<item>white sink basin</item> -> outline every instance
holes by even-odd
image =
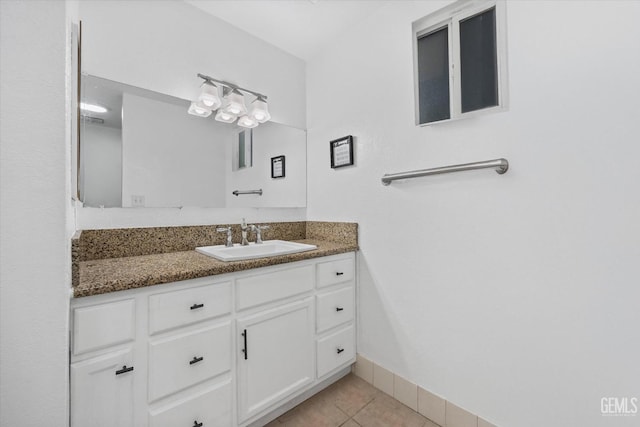
[[[203,254],[217,259],[223,261],[236,261],[298,253],[317,249],[317,246],[313,245],[279,240],[269,240],[259,244],[251,243],[247,246],[236,244],[232,247],[227,247],[224,245],[197,247],[196,251]]]

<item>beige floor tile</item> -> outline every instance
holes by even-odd
[[[277,419],[265,425],[265,427],[277,427],[282,425]]]
[[[435,423],[428,419],[423,427],[441,427],[441,426]]]
[[[380,391],[362,379],[353,375],[348,375],[343,378],[326,389],[314,396],[313,399],[323,400],[334,405],[351,417],[362,409],[378,395]]]
[[[442,398],[419,387],[418,390],[418,412],[440,426],[445,426],[445,400]]]
[[[312,398],[304,402],[278,418],[282,426],[291,427],[337,427],[343,424],[349,417],[331,402],[317,395]]]
[[[446,427],[477,427],[478,421],[478,417],[475,415],[455,405],[448,401],[446,401]]]
[[[340,427],[361,427],[359,424],[351,419],[349,420]]]
[[[357,423],[364,427],[423,427],[428,420],[406,406],[391,397],[384,394],[379,394],[376,398],[357,414],[353,418]]]
[[[394,374],[390,371],[374,363],[373,368],[373,384],[375,387],[393,397],[393,392]]]

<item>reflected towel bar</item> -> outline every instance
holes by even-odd
[[[261,196],[263,194],[263,190],[261,189],[257,189],[259,190],[236,190],[231,193],[236,196],[243,195],[256,194]]]
[[[388,186],[393,181],[397,180],[415,178],[433,175],[481,169],[490,168],[494,168],[498,174],[504,174],[509,169],[509,164],[507,160],[503,158],[491,160],[442,167],[389,174],[385,174],[381,179],[383,185]]]

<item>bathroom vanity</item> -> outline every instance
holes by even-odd
[[[91,425],[151,427],[168,426],[202,427],[259,425],[298,402],[305,396],[345,375],[355,360],[355,302],[356,264],[355,249],[349,246],[315,240],[319,250],[295,255],[300,259],[257,268],[254,260],[241,269],[241,263],[223,263],[192,251],[187,255],[214,267],[236,265],[237,271],[72,299],[71,307],[71,427]],[[132,259],[113,258],[105,262],[112,266],[123,265]],[[148,261],[148,257],[130,257]],[[343,252],[327,256],[323,253]]]

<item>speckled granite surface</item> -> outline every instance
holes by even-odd
[[[167,227],[102,230],[87,230],[77,233],[72,240],[72,274],[75,297],[83,297],[177,281],[233,272],[354,251],[358,249],[357,238],[357,223],[302,222],[270,223],[271,228],[264,233],[265,240],[279,239],[317,245],[318,249],[302,253],[234,262],[223,262],[196,252],[194,247],[224,244],[224,233],[215,233],[215,228],[220,226]],[[240,242],[240,227],[234,224],[234,242]]]
[[[341,243],[309,239],[301,239],[296,241],[319,246],[316,250],[295,254],[241,261],[223,262],[199,253],[194,250],[159,254],[86,261],[80,263],[80,282],[74,289],[74,297],[83,297],[177,281],[209,276],[286,263],[325,256],[355,251],[358,246]]]

